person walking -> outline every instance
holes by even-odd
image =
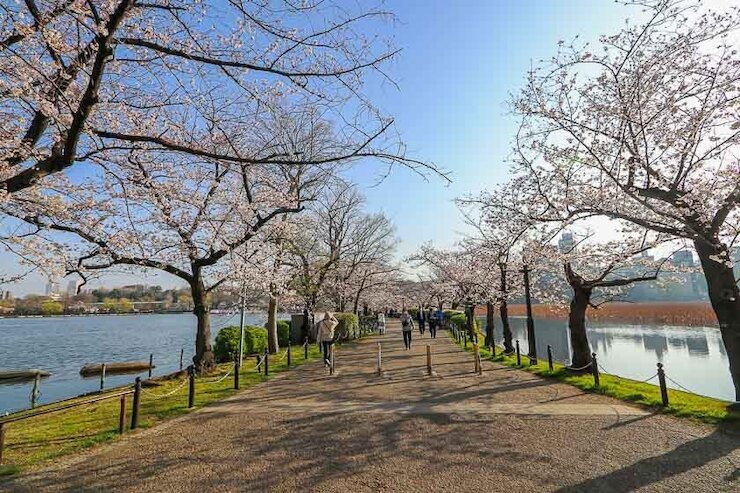
[[[430,334],[431,338],[435,339],[436,337],[437,325],[437,320],[432,311],[430,310],[427,317],[428,321]]]
[[[421,336],[425,335],[424,334],[425,328],[425,313],[423,309],[424,308],[420,308],[417,314],[418,328]]]
[[[382,311],[377,314],[377,321],[378,331],[380,335],[384,335],[385,333],[386,323],[385,319],[385,315]]]
[[[407,350],[411,350],[411,345],[413,325],[413,317],[409,314],[407,310],[404,310],[400,317],[405,348]]]
[[[318,325],[317,336],[317,341],[322,349],[324,357],[325,366],[330,366],[331,362],[330,355],[331,347],[334,342],[335,333],[335,329],[339,323],[337,319],[329,312],[325,312],[323,320],[320,321]]]

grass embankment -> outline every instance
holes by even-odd
[[[623,303],[616,302],[603,305],[597,309],[589,308],[587,314],[589,321],[604,322],[616,322],[630,324],[637,324],[717,327],[718,323],[710,304],[706,302],[655,302]],[[569,309],[567,305],[556,305],[534,304],[533,309],[533,315],[537,318],[559,320],[567,320]],[[513,316],[522,316],[526,314],[525,305],[515,304],[509,306],[509,314]],[[485,317],[485,307],[477,307],[476,315]]]
[[[10,423],[5,425],[5,446],[0,476],[12,475],[27,467],[49,459],[73,453],[99,443],[117,439],[120,402],[118,398],[112,399]],[[161,421],[193,411],[187,408],[188,398],[188,388],[187,384],[169,396],[157,398],[174,390],[184,382],[182,378],[174,380],[156,380],[159,385],[144,388],[141,396],[139,428],[148,428]],[[211,375],[196,379],[195,409],[235,394],[233,373],[217,384],[212,382],[232,369],[233,363],[218,365]],[[271,355],[269,362],[269,378],[255,371],[256,357],[245,357],[243,368],[240,372],[240,389],[245,389],[287,370],[287,358],[280,360],[284,353],[283,349],[279,355]],[[309,347],[309,359],[305,361],[303,347],[292,346],[292,367],[318,359],[320,354],[316,344]],[[127,399],[126,434],[130,433],[129,429],[131,416],[132,394]],[[54,407],[54,403],[43,407]]]
[[[592,373],[574,373],[566,369],[565,365],[554,362],[552,372],[549,370],[546,357],[539,357],[537,365],[529,365],[529,358],[523,353],[521,357],[522,365],[517,365],[515,354],[509,356],[503,355],[503,349],[496,346],[496,357],[492,357],[489,348],[480,348],[481,358],[532,373],[545,378],[551,378],[575,386],[585,391],[601,394],[621,400],[638,404],[648,407],[655,411],[693,419],[712,424],[726,423],[734,429],[740,429],[740,412],[727,409],[729,402],[668,388],[669,406],[663,408],[659,386],[603,373],[600,374],[600,387],[595,387]],[[472,343],[468,343],[468,353],[473,351]],[[464,349],[464,341],[457,344]],[[483,340],[483,334],[478,339]]]

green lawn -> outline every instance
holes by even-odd
[[[529,365],[529,359],[523,353],[521,359],[523,365],[517,365],[515,354],[508,356],[503,355],[503,349],[497,346],[496,357],[491,357],[490,349],[481,347],[481,358],[497,362],[506,366],[518,368],[546,378],[552,378],[579,388],[585,391],[603,394],[621,400],[639,404],[660,412],[691,418],[710,424],[726,423],[735,428],[740,427],[740,412],[728,410],[729,402],[668,388],[669,406],[664,408],[662,404],[659,386],[612,375],[600,373],[600,387],[595,387],[593,376],[589,373],[574,373],[567,370],[563,364],[554,363],[552,372],[549,371],[546,358],[540,358],[537,365]],[[468,343],[467,351],[473,352],[472,344]],[[463,347],[465,342],[460,342],[459,346]]]
[[[5,445],[0,476],[14,474],[29,466],[56,457],[72,453],[99,443],[118,439],[119,398],[112,399],[10,423],[5,425]],[[187,384],[170,396],[156,398],[176,389],[184,380],[161,380],[159,386],[144,388],[141,398],[139,428],[151,427],[162,420],[187,413],[188,389]],[[234,365],[230,363],[218,366],[210,376],[196,380],[195,409],[235,394],[233,374],[218,383],[213,383],[219,376],[227,373]],[[240,388],[244,389],[263,381],[267,378],[254,370],[256,359],[248,356],[244,361],[244,367],[240,373]],[[309,360],[304,360],[303,347],[292,346],[292,367],[320,358],[320,354],[316,344],[309,347]],[[269,366],[270,378],[276,374],[287,370],[287,358],[277,361],[284,355],[284,348],[279,355],[270,355]],[[126,434],[130,425],[132,396],[128,395],[127,399]]]

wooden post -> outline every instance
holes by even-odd
[[[39,373],[36,373],[34,380],[31,396],[31,409],[35,408],[37,399],[39,395],[40,375]]]
[[[102,362],[101,368],[100,387],[100,391],[104,390],[105,382],[106,368],[106,364]]]
[[[430,377],[432,374],[432,361],[431,346],[426,344],[427,369],[427,373]]]
[[[131,424],[130,428],[133,430],[138,427],[139,414],[139,410],[141,394],[141,377],[136,377],[134,390],[132,407]]]
[[[239,359],[240,359],[238,354],[235,354],[234,363],[234,388],[235,390],[239,390],[240,384],[239,380],[240,376],[240,368]]]
[[[304,360],[307,360],[308,358],[308,337],[306,337],[304,343]]]
[[[120,401],[119,424],[119,434],[123,434],[125,430],[126,400],[126,394],[122,394],[120,397]]]
[[[467,351],[468,346],[468,342],[467,331],[465,331],[463,332],[464,340],[464,347]]]
[[[669,404],[669,400],[666,382],[665,374],[662,363],[658,362],[657,365],[657,371],[658,375],[661,394],[662,404],[666,408]]]
[[[184,348],[181,348],[180,357],[179,367],[180,371],[184,370],[183,369]]]
[[[548,367],[550,372],[554,372],[553,360],[552,349],[551,345],[548,345],[547,347]]]
[[[291,340],[289,337],[288,341],[287,352],[287,366],[289,370],[291,367]]]
[[[149,364],[148,374],[148,378],[151,378],[152,376],[153,362],[153,353],[150,353]]]
[[[482,368],[480,354],[480,349],[477,343],[473,345],[474,353],[475,367],[475,371],[478,375],[482,375]]]
[[[189,409],[194,407],[195,399],[195,369],[193,365],[188,367],[189,377],[189,383],[188,406]]]
[[[335,355],[334,346],[332,343],[329,347],[330,355],[330,375],[334,375],[335,371]]]
[[[377,372],[378,376],[382,375],[382,352],[381,343],[377,343]]]
[[[518,338],[515,342],[516,350],[516,356],[517,366],[519,366],[521,365],[521,361],[520,344]]]
[[[591,366],[592,372],[594,379],[594,384],[596,388],[600,388],[600,378],[596,353],[592,353],[592,361]]]
[[[3,461],[3,451],[4,447],[5,435],[4,423],[0,423],[0,465],[2,465]]]
[[[269,355],[269,351],[266,347],[264,354],[264,360],[263,358],[264,363],[264,375],[267,377],[269,374],[269,358],[268,360]]]

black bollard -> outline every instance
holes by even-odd
[[[291,341],[289,337],[288,341],[287,350],[287,368],[289,369],[291,366]]]
[[[550,373],[554,371],[552,349],[551,345],[548,345],[547,348],[548,365]]]
[[[596,388],[600,388],[600,378],[596,353],[592,353],[592,361],[591,366],[592,372],[594,379],[594,384]]]
[[[265,349],[264,358],[264,375],[267,377],[269,374],[269,370],[268,361],[269,353],[268,349]]]
[[[135,382],[133,397],[132,409],[131,422],[131,430],[136,429],[138,426],[139,410],[141,394],[141,377],[136,377]]]
[[[240,374],[239,355],[235,353],[234,362],[234,388],[235,390],[239,390],[240,383],[239,380]]]
[[[195,368],[192,364],[188,367],[189,379],[189,383],[188,406],[189,409],[194,407],[195,395]]]
[[[517,366],[519,366],[521,365],[521,361],[520,344],[518,339],[514,342],[516,342],[516,354]]]
[[[665,408],[669,405],[669,401],[665,373],[663,368],[663,364],[659,362],[657,365],[658,370],[657,371],[659,382],[661,394],[662,404]]]

